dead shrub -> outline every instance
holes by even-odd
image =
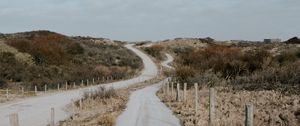
[[[97,124],[101,126],[113,126],[115,123],[115,118],[111,116],[103,116],[105,117],[100,117],[102,118],[98,120]]]
[[[193,69],[190,67],[186,66],[182,66],[182,67],[177,68],[175,74],[176,72],[176,76],[179,77],[179,78],[181,81],[185,81],[189,78],[187,77],[193,77],[195,73]]]
[[[154,57],[159,59],[159,60],[163,59],[162,52],[164,49],[164,47],[160,45],[152,45],[154,46],[144,48],[144,51],[148,53],[150,55]]]
[[[116,93],[115,89],[111,88],[107,89],[103,87],[99,87],[97,90],[93,91],[85,92],[83,98],[86,99],[91,98],[89,99],[97,100],[101,100],[110,98],[118,96],[117,95],[117,91]]]

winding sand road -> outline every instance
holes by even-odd
[[[157,75],[158,70],[155,64],[147,55],[136,49],[131,45],[126,45],[127,48],[131,50],[139,56],[143,61],[144,65],[144,69],[139,77],[128,80],[117,82],[85,88],[81,90],[75,90],[62,92],[46,96],[35,97],[12,103],[5,104],[0,106],[0,126],[9,126],[9,114],[17,112],[19,116],[19,121],[21,126],[44,126],[49,124],[50,118],[50,108],[55,108],[55,121],[57,122],[66,118],[69,115],[62,109],[69,103],[71,103],[72,99],[77,99],[81,97],[84,90],[94,90],[101,86],[119,88],[123,88],[135,83],[144,81],[153,78]]]
[[[173,115],[171,110],[164,105],[156,95],[156,92],[160,89],[162,85],[167,79],[158,83],[136,91],[131,94],[126,110],[117,118],[116,126],[180,126],[179,120]],[[168,67],[173,69],[174,68],[168,65],[168,64],[173,61],[173,59],[169,54],[167,61],[163,62],[164,66]]]
[[[170,54],[167,53],[165,54],[167,58],[167,61],[166,59],[163,63],[162,61],[162,66],[163,66],[170,69],[175,69],[173,67],[168,64],[172,63],[174,59]]]

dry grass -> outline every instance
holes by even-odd
[[[115,122],[115,117],[117,117],[122,111],[122,110],[126,108],[126,103],[128,99],[128,97],[130,93],[128,90],[124,89],[122,90],[117,90],[119,91],[115,95],[111,95],[111,97],[102,99],[100,98],[92,99],[94,98],[87,98],[82,101],[83,106],[80,109],[79,102],[80,101],[76,101],[75,104],[69,105],[67,111],[72,112],[72,116],[68,119],[60,124],[62,126],[71,126],[75,125],[82,126],[93,126],[97,125],[102,126],[113,126]]]
[[[66,107],[68,112],[70,112],[72,116],[65,120],[60,123],[60,126],[96,126],[94,125],[101,126],[113,126],[115,123],[116,119],[126,107],[127,102],[131,92],[145,87],[160,81],[164,79],[164,77],[160,76],[159,76],[155,78],[144,82],[135,84],[125,89],[108,89],[100,88],[99,90],[85,93],[84,94],[82,102],[83,105],[81,109],[79,105],[80,105],[79,101],[76,101]]]
[[[221,87],[216,87],[216,117],[215,122],[217,126],[243,126],[244,124],[245,105],[251,103],[254,105],[254,125],[261,126],[295,126],[300,125],[300,95],[293,95],[287,96],[275,91],[234,91],[230,89]],[[194,90],[192,87],[187,93],[188,100],[185,102],[175,102],[175,92],[172,97],[162,93],[162,91],[159,92],[158,95],[161,99],[176,115],[180,120],[184,126],[194,126],[195,124],[198,126],[208,126],[208,112],[209,108],[208,99],[208,89],[206,88],[201,89],[199,93],[199,108],[198,113],[195,117],[195,111]]]

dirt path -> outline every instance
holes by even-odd
[[[162,61],[162,66],[163,66],[170,69],[175,69],[173,67],[169,65],[172,61],[173,63],[174,58],[169,54],[167,52],[165,55],[167,56],[167,60],[163,62]]]
[[[117,118],[116,126],[180,126],[179,120],[173,115],[171,110],[164,105],[156,95],[156,93],[161,87],[161,85],[167,80],[165,80],[158,83],[136,91],[131,94],[129,102],[128,102],[126,110]],[[162,65],[168,68],[172,69],[174,68],[168,65],[168,64],[173,61],[173,57],[171,55],[167,54],[166,53],[167,59],[167,60],[163,62],[162,61]]]
[[[46,96],[36,97],[27,99],[20,101],[7,104],[0,106],[0,126],[9,126],[9,114],[18,113],[20,125],[25,126],[44,126],[49,124],[50,118],[50,109],[55,107],[55,121],[57,122],[66,118],[69,115],[62,109],[74,99],[77,99],[81,97],[84,90],[91,90],[96,89],[100,86],[93,86],[80,90],[75,90],[63,92]],[[126,47],[136,53],[143,61],[144,65],[144,69],[142,73],[139,77],[128,80],[117,82],[101,85],[102,86],[108,87],[121,88],[129,86],[129,85],[153,78],[157,75],[157,67],[155,64],[147,55],[136,49],[131,45],[126,45]]]
[[[117,119],[116,126],[180,126],[179,120],[173,115],[171,110],[164,105],[156,95],[156,93],[160,88],[162,84],[165,80],[153,85],[152,85],[140,90],[138,90],[132,93],[126,109]]]

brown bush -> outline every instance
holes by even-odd
[[[64,50],[63,46],[56,42],[50,41],[49,40],[43,41],[43,39],[39,39],[32,41],[27,40],[22,38],[15,38],[7,40],[7,43],[11,46],[15,47],[16,48],[21,52],[23,52],[31,54],[34,58],[36,63],[39,64],[53,64],[58,65],[64,63],[67,58],[66,53]]]
[[[115,97],[117,96],[117,92],[113,88],[107,89],[103,87],[99,87],[97,90],[93,91],[89,91],[84,93],[83,99],[87,99],[90,98],[94,100],[101,100],[110,98]]]
[[[152,45],[154,46],[144,48],[145,51],[150,55],[154,57],[159,59],[159,60],[163,59],[162,52],[164,49],[164,47],[160,45]]]
[[[175,74],[176,72],[176,76],[179,77],[179,78],[181,81],[185,81],[189,78],[187,77],[193,77],[195,73],[193,69],[190,67],[186,66],[182,66],[182,67],[177,68]]]
[[[182,80],[186,82],[195,83],[197,82],[209,86],[217,85],[220,83],[226,82],[229,84],[233,84],[236,89],[259,90],[271,90],[271,89],[288,91],[288,89],[295,93],[300,93],[300,90],[293,89],[293,87],[299,87],[300,82],[299,78],[300,78],[299,60],[298,56],[300,51],[298,49],[290,48],[292,49],[287,48],[278,55],[274,57],[263,47],[257,47],[245,50],[241,47],[235,46],[218,46],[214,45],[206,48],[195,48],[192,51],[179,54],[179,57],[175,59],[175,61],[179,67],[176,68],[176,76]],[[184,68],[188,66],[188,69]]]

